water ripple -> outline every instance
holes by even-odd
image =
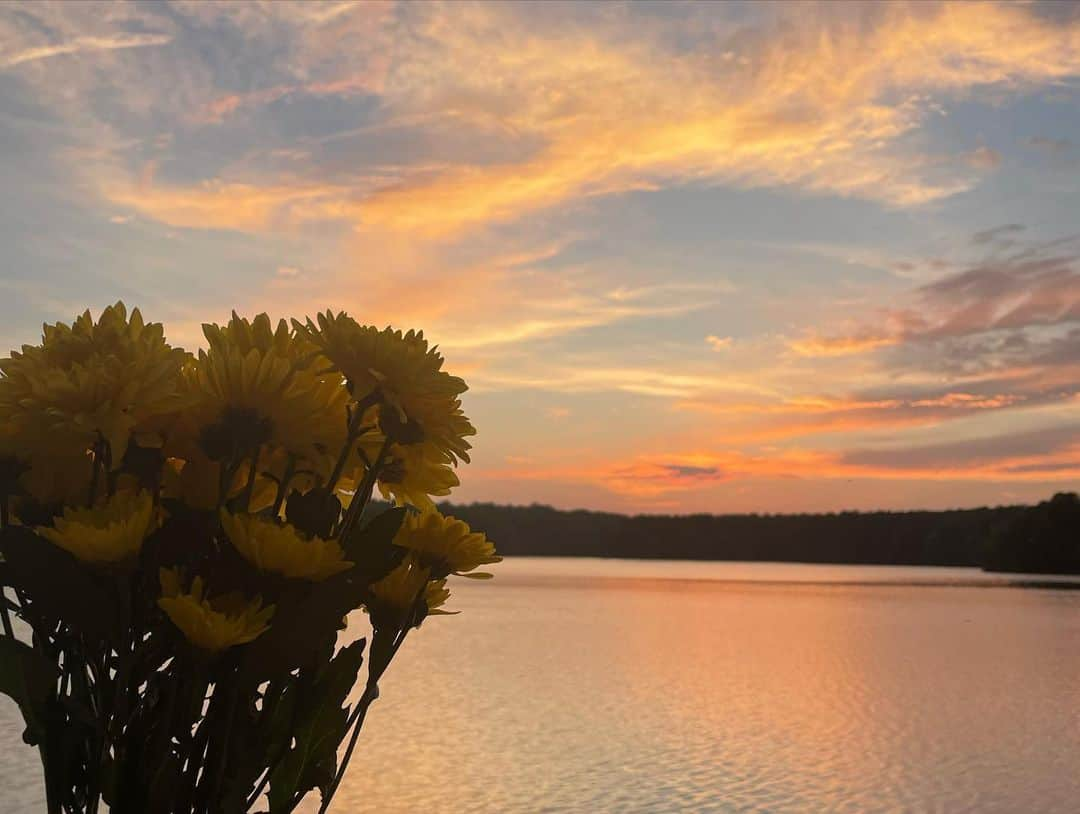
[[[428,620],[393,665],[368,726],[346,783],[336,809],[341,812],[500,814],[625,812],[629,814],[770,814],[910,812],[1001,814],[1075,812],[1080,790],[1080,593],[1055,590],[1017,590],[1000,583],[969,591],[972,574],[942,571],[899,574],[891,583],[880,569],[823,569],[810,566],[756,566],[715,564],[595,563],[515,560],[493,584],[460,584],[453,602],[465,615]],[[34,753],[20,747],[10,705],[0,708],[0,736],[10,745],[0,766],[4,814],[40,810]]]

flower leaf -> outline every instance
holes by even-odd
[[[331,537],[331,532],[340,515],[341,504],[336,495],[323,488],[314,488],[303,494],[294,489],[291,493],[286,504],[286,519],[295,527],[311,535],[325,539]]]
[[[61,621],[81,633],[96,640],[108,640],[124,628],[118,601],[109,583],[68,553],[24,527],[9,526],[0,533],[0,549],[10,568],[11,583],[26,593],[31,600],[27,613],[51,622]]]
[[[26,724],[24,739],[29,743],[39,743],[45,734],[47,720],[49,716],[49,703],[56,680],[56,668],[41,654],[22,642],[3,635],[0,639],[0,692],[11,698],[19,707]]]
[[[361,639],[341,649],[331,661],[322,676],[315,682],[307,699],[303,699],[298,710],[298,723],[294,733],[295,745],[273,771],[270,781],[270,814],[281,814],[292,810],[297,798],[313,788],[327,786],[335,774],[337,749],[348,730],[348,715],[343,705],[355,683],[362,663],[365,641]]]
[[[342,543],[346,558],[355,564],[355,571],[364,581],[371,583],[382,579],[401,563],[406,551],[392,543],[404,520],[407,510],[401,507],[384,510],[361,528],[354,530]]]

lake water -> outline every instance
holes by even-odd
[[[459,581],[451,604],[462,616],[433,618],[413,634],[386,677],[334,810],[359,814],[597,812],[1076,812],[1080,804],[1080,590],[1009,587],[1008,580],[971,570],[770,564],[644,562],[521,558],[501,564],[493,583]],[[20,746],[10,703],[0,708],[0,779],[4,812],[39,812],[36,755]]]

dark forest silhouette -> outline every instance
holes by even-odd
[[[1080,499],[1075,493],[1062,493],[1034,507],[1014,506],[965,510],[773,515],[625,515],[588,511],[560,511],[547,506],[507,506],[484,503],[465,505],[442,504],[441,509],[485,530],[505,555],[575,556],[678,559],[949,566],[978,566],[990,570],[1038,573],[1080,573]]]

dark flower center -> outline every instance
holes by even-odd
[[[272,422],[253,408],[229,408],[224,411],[220,420],[204,428],[200,436],[200,442],[204,452],[213,460],[219,461],[236,460],[248,456],[271,438],[273,431]]]

